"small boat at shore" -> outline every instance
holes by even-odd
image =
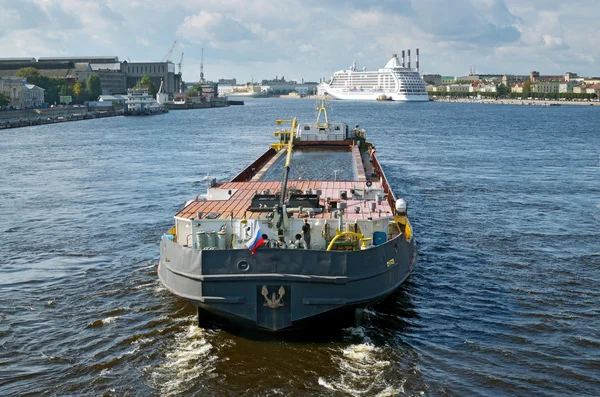
[[[357,125],[353,128],[344,122],[329,122],[325,106],[321,102],[316,122],[298,123],[296,119],[278,120],[277,124],[290,123],[292,128],[276,131],[277,142],[231,181],[219,182],[208,177],[207,193],[187,202],[175,216],[175,225],[161,239],[158,276],[162,284],[175,295],[190,302],[198,308],[199,321],[207,312],[236,325],[267,331],[284,331],[331,323],[338,327],[360,323],[364,308],[387,297],[397,289],[413,271],[417,257],[417,244],[407,217],[407,202],[395,195],[375,154],[375,146],[366,140],[366,131]]]

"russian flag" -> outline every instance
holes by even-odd
[[[252,226],[253,231],[251,239],[246,243],[246,245],[253,255],[259,246],[260,246],[266,243],[265,242],[262,236],[258,222],[254,222]]]

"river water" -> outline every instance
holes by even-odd
[[[420,259],[413,275],[394,296],[367,311],[365,325],[327,334],[317,333],[295,340],[233,334],[216,326],[198,328],[194,308],[173,296],[159,284],[156,273],[160,236],[173,225],[172,217],[187,200],[205,191],[204,175],[227,181],[262,153],[274,139],[275,119],[298,116],[301,121],[315,120],[314,101],[306,99],[259,99],[246,101],[246,105],[219,109],[182,111],[145,118],[108,118],[0,131],[0,395],[136,395],[239,395],[408,396],[598,395],[600,381],[600,107],[538,107],[443,103],[410,104],[333,102],[329,118],[365,127],[396,194],[409,200],[409,214],[420,245]]]

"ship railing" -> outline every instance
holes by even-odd
[[[389,204],[393,211],[395,211],[395,196],[392,190],[389,185],[386,177],[376,156],[373,156],[372,161],[373,168],[375,172],[380,179],[382,186],[384,190],[384,193],[387,198]]]

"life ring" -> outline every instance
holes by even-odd
[[[366,183],[367,188],[368,187],[371,187],[372,185],[372,183],[369,179]]]

